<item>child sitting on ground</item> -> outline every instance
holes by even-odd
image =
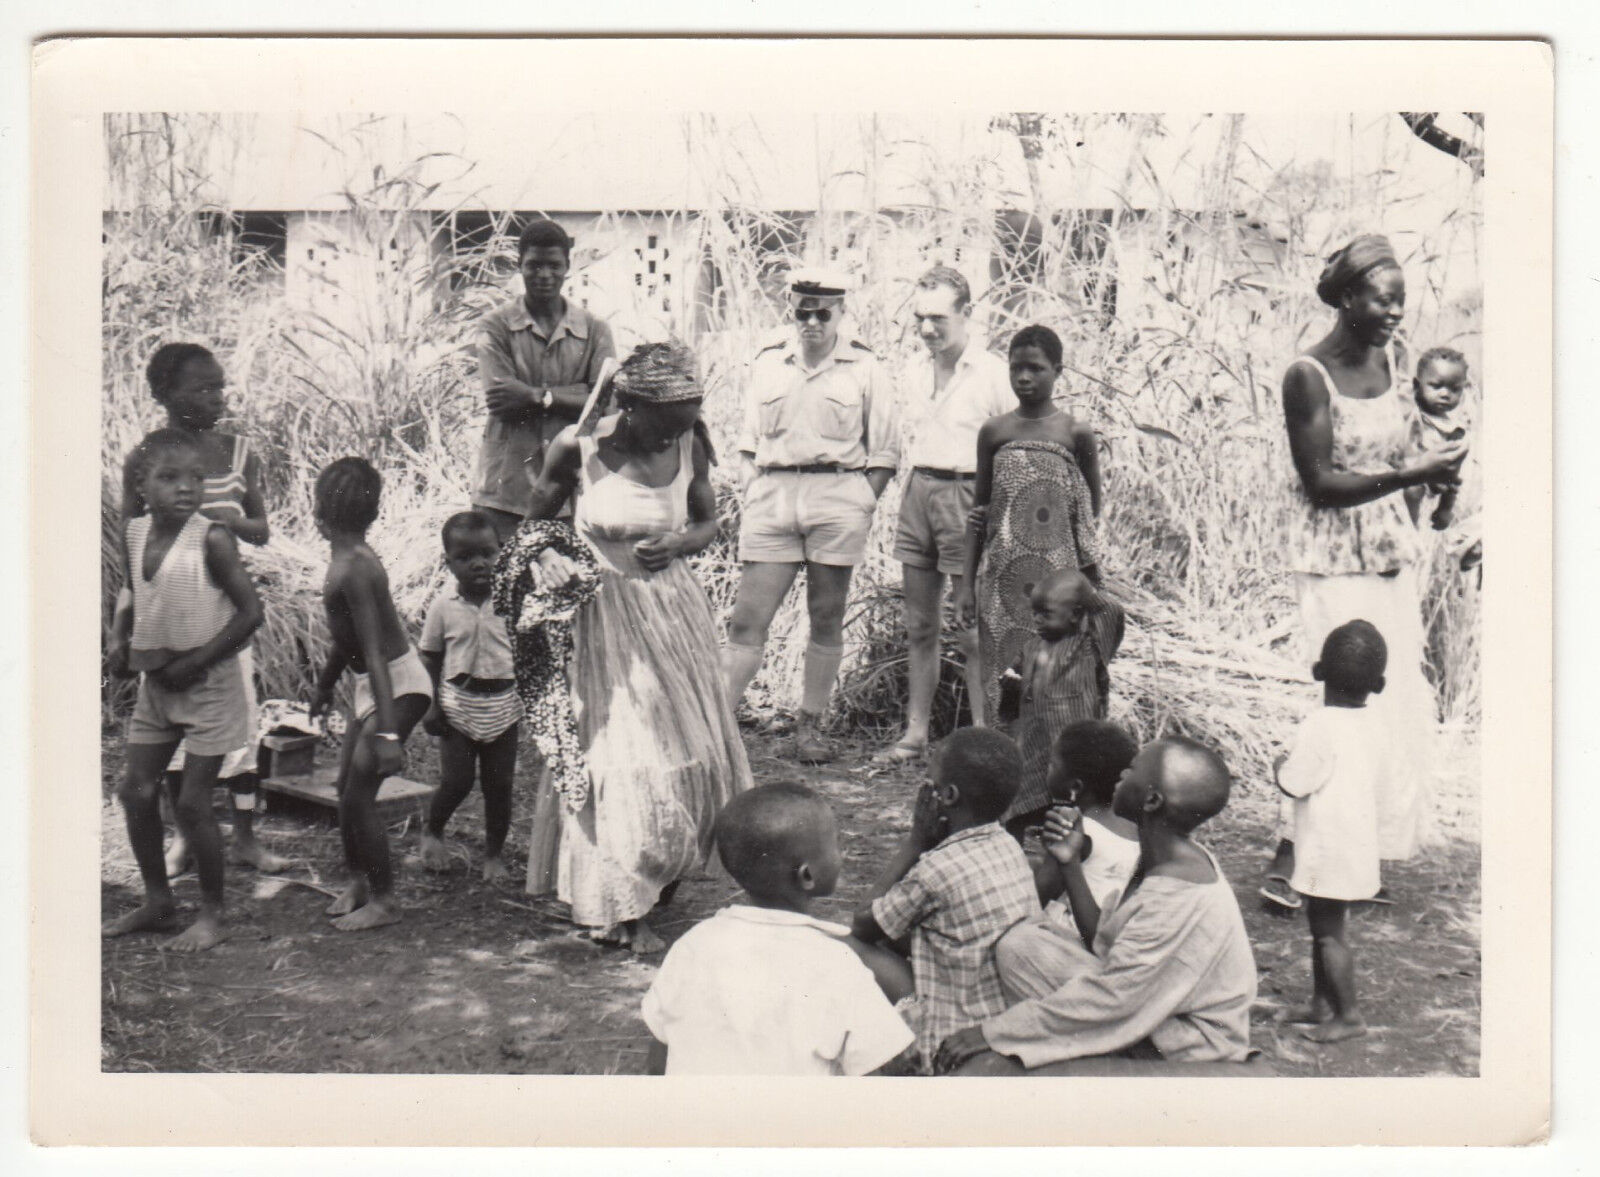
[[[454,590],[440,595],[430,604],[418,649],[434,686],[435,700],[423,722],[426,731],[439,737],[440,777],[421,836],[420,854],[427,869],[447,870],[450,856],[443,840],[444,827],[479,777],[484,799],[485,840],[484,881],[495,882],[509,875],[501,855],[511,820],[513,782],[522,709],[517,692],[509,637],[503,619],[495,613],[491,596],[492,573],[501,546],[493,522],[480,512],[470,511],[452,515],[441,529],[446,562],[456,582]]]
[[[1120,647],[1125,627],[1125,613],[1113,599],[1097,590],[1077,569],[1061,569],[1046,576],[1035,586],[1030,600],[1037,634],[1026,643],[1013,672],[1021,678],[1016,734],[1023,767],[1019,790],[1001,821],[1020,842],[1027,829],[1041,823],[1051,801],[1046,782],[1055,734],[1074,721],[1106,718],[1110,689],[1107,665]]]
[[[854,936],[868,945],[909,940],[919,1044],[925,1070],[943,1038],[1005,1008],[992,946],[1006,930],[1040,910],[1033,874],[1019,844],[997,822],[1014,797],[1022,763],[1014,742],[993,729],[961,728],[945,739],[938,750],[932,781],[918,793],[911,830],[875,887],[876,898],[854,918]]]
[[[1081,857],[1085,836],[1076,814],[1052,810],[1044,825],[1045,846],[1061,866],[1077,929],[1071,932],[1051,921],[1029,920],[1001,938],[994,955],[1007,993],[1016,1005],[950,1037],[938,1051],[938,1069],[977,1073],[1006,1073],[996,1063],[1030,1068],[1092,1056],[1121,1055],[1135,1069],[1183,1073],[1172,1063],[1243,1062],[1249,1057],[1250,1010],[1256,995],[1256,966],[1233,890],[1211,853],[1191,838],[1194,830],[1224,809],[1230,791],[1230,774],[1216,753],[1187,739],[1167,738],[1143,747],[1120,779],[1112,799],[1115,814],[1138,825],[1140,862],[1128,885],[1102,909],[1090,892]]]
[[[1140,850],[1136,823],[1113,812],[1113,798],[1118,781],[1137,755],[1138,745],[1125,731],[1107,721],[1090,719],[1068,724],[1057,737],[1052,751],[1048,781],[1049,795],[1054,806],[1065,807],[1064,817],[1079,826],[1084,840],[1078,856],[1090,894],[1100,906],[1126,887],[1137,866]],[[1044,916],[1072,928],[1071,906],[1065,895],[1066,880],[1060,864],[1052,854],[1045,853],[1034,871],[1041,901],[1046,904]]]
[[[145,372],[152,397],[166,411],[168,427],[190,434],[200,452],[206,469],[198,512],[226,527],[239,542],[260,546],[267,542],[270,530],[261,486],[260,464],[243,436],[221,432],[216,426],[227,414],[225,372],[209,348],[193,343],[167,343],[155,350]],[[269,873],[285,869],[289,862],[264,848],[255,836],[254,819],[258,793],[258,752],[254,675],[249,644],[239,654],[251,719],[245,742],[225,755],[217,777],[230,788],[233,860]],[[124,524],[145,511],[133,454],[124,466],[122,514]],[[167,853],[168,874],[175,877],[189,868],[192,859],[180,826]],[[180,792],[187,749],[181,744],[166,771],[167,794],[175,811]],[[118,602],[119,610],[132,602],[126,587]]]
[[[398,616],[390,596],[386,571],[365,537],[378,512],[382,481],[377,471],[362,458],[348,457],[335,460],[319,474],[315,487],[315,515],[319,532],[330,542],[332,557],[322,593],[332,641],[328,661],[317,681],[309,710],[314,719],[329,707],[335,687],[347,667],[357,672],[352,718],[342,745],[338,787],[340,831],[350,882],[327,910],[336,929],[355,932],[398,922],[401,913],[392,893],[392,875],[386,830],[376,811],[376,797],[383,780],[400,771],[404,741],[432,703],[432,682]]]
[[[749,903],[727,907],[689,931],[670,949],[642,1004],[642,1016],[654,1039],[647,1069],[652,1074],[862,1075],[881,1069],[908,1048],[915,1038],[847,936],[849,929],[813,917],[815,902],[833,893],[841,868],[836,821],[824,799],[800,784],[771,784],[740,793],[721,810],[714,823],[714,839],[723,865],[745,891]]]
[[[1305,898],[1313,950],[1313,995],[1311,1007],[1289,1017],[1313,1041],[1333,1042],[1366,1034],[1355,993],[1353,960],[1345,933],[1349,904],[1372,897],[1379,888],[1377,797],[1385,764],[1381,724],[1375,724],[1366,706],[1368,697],[1383,690],[1387,647],[1379,631],[1367,621],[1353,620],[1330,631],[1312,675],[1324,685],[1324,703],[1299,726],[1292,749],[1275,763],[1277,786],[1295,801],[1296,854],[1291,886]]]
[[[129,839],[147,893],[142,907],[104,925],[104,936],[170,929],[176,915],[165,861],[159,799],[164,771],[181,741],[189,747],[175,812],[197,864],[201,896],[200,917],[171,944],[178,951],[204,951],[223,940],[224,870],[220,832],[212,811],[212,793],[224,755],[246,742],[250,723],[249,704],[239,654],[262,619],[262,607],[229,530],[199,513],[206,471],[204,454],[194,438],[182,430],[162,429],[149,434],[139,445],[133,464],[145,513],[126,523],[123,556],[125,582],[132,588],[132,608],[117,613],[109,646],[113,670],[141,673],[138,698],[127,728],[127,774],[120,791]]]
[[[1468,379],[1468,365],[1460,351],[1446,347],[1435,347],[1424,353],[1418,361],[1413,381],[1413,393],[1417,410],[1413,435],[1415,448],[1426,456],[1459,447],[1468,435],[1471,423],[1463,398]],[[1432,528],[1443,531],[1452,521],[1459,485],[1458,480],[1439,487],[1418,486],[1407,489],[1405,496],[1414,523],[1419,519],[1422,502],[1431,490],[1439,494],[1431,519]]]

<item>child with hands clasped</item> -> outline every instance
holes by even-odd
[[[890,1002],[904,991],[879,987],[876,958],[890,954],[850,942],[847,928],[812,916],[813,905],[833,892],[842,866],[836,821],[825,800],[801,784],[773,784],[747,790],[731,800],[716,817],[714,835],[720,859],[745,892],[748,903],[727,907],[685,934],[668,953],[642,1004],[642,1016],[654,1039],[647,1067],[650,1074],[862,1075],[883,1069],[911,1045],[915,1037]]]
[[[385,828],[375,809],[376,796],[384,779],[400,771],[404,741],[432,704],[432,682],[394,608],[384,567],[365,537],[378,512],[382,478],[364,458],[348,457],[335,460],[319,474],[314,493],[317,529],[331,543],[332,557],[322,595],[333,645],[328,660],[316,683],[310,708],[313,719],[328,709],[336,683],[348,667],[357,673],[352,720],[342,745],[338,787],[340,828],[345,862],[352,876],[345,890],[327,910],[340,931],[368,930],[399,921],[401,913],[392,893],[392,875]]]
[[[1358,1006],[1345,918],[1351,903],[1373,897],[1380,881],[1377,802],[1386,762],[1381,727],[1366,708],[1368,697],[1383,690],[1387,650],[1382,634],[1368,622],[1355,619],[1334,629],[1327,637],[1312,676],[1324,684],[1324,703],[1299,726],[1292,749],[1278,758],[1275,768],[1277,786],[1295,801],[1296,856],[1291,886],[1304,897],[1313,944],[1313,996],[1311,1008],[1291,1015],[1290,1022],[1307,1026],[1306,1036],[1319,1042],[1333,1042],[1363,1035],[1368,1031]]]
[[[1017,749],[1011,739],[991,729],[962,728],[946,738],[939,748],[932,781],[918,793],[911,830],[879,880],[872,903],[855,916],[854,935],[868,945],[909,942],[919,1046],[926,1069],[942,1039],[1006,1007],[992,947],[1005,931],[1040,910],[1033,873],[1019,844],[997,822],[1015,795],[1022,765]]]
[[[508,877],[502,854],[511,819],[512,791],[522,707],[517,693],[510,640],[503,620],[493,610],[490,581],[500,545],[492,519],[478,511],[454,514],[443,526],[442,537],[447,564],[456,581],[454,590],[438,596],[429,607],[418,649],[434,685],[435,699],[423,722],[426,731],[440,739],[440,778],[421,837],[420,853],[426,868],[437,871],[448,869],[449,855],[443,839],[444,827],[479,777],[484,799],[485,827],[484,881],[494,882]]]
[[[146,513],[128,521],[124,535],[124,573],[133,601],[114,621],[110,655],[114,670],[141,674],[137,703],[127,728],[127,775],[120,790],[130,843],[147,893],[142,907],[104,925],[104,936],[171,928],[176,916],[163,850],[159,799],[163,773],[181,741],[190,748],[174,810],[197,863],[201,895],[201,915],[171,945],[178,951],[206,950],[223,940],[224,871],[220,832],[212,812],[211,795],[224,755],[247,742],[250,720],[248,695],[238,655],[262,620],[262,607],[229,531],[199,513],[206,472],[205,452],[188,432],[163,428],[145,437],[130,463]]]
[[[157,349],[148,361],[146,373],[152,398],[166,411],[168,427],[191,435],[201,456],[205,470],[198,513],[226,527],[238,541],[256,546],[265,545],[270,532],[261,486],[260,464],[244,437],[223,432],[216,427],[227,414],[225,372],[209,348],[193,343],[167,343]],[[254,678],[249,644],[238,653],[246,688],[250,721],[244,741],[225,755],[217,776],[230,787],[233,859],[267,873],[285,869],[289,861],[270,852],[255,838],[254,819],[258,786]],[[146,512],[133,454],[124,465],[122,513],[123,524]],[[180,824],[166,857],[169,876],[176,876],[190,867],[192,858]],[[165,773],[168,795],[175,809],[180,794],[187,748],[181,743]],[[118,601],[119,610],[132,604],[126,587]]]

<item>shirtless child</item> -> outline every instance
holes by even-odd
[[[331,543],[332,559],[322,592],[332,641],[330,657],[316,684],[309,711],[314,719],[328,708],[334,688],[347,667],[357,673],[352,721],[344,737],[338,781],[340,831],[351,882],[327,910],[340,931],[366,930],[397,922],[401,914],[392,893],[392,875],[386,831],[376,811],[376,796],[383,779],[400,771],[404,741],[432,704],[432,682],[396,612],[383,565],[365,539],[378,511],[382,480],[374,467],[359,457],[338,458],[320,473],[315,487],[315,512],[319,532]]]

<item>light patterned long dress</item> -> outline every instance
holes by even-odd
[[[1052,440],[1020,439],[1002,444],[993,455],[992,479],[985,544],[976,582],[981,659],[985,677],[986,715],[998,714],[1000,675],[1015,664],[1035,630],[1030,597],[1035,584],[1055,570],[1096,565],[1101,557],[1088,485],[1070,449]]]
[[[555,867],[557,896],[571,905],[574,922],[602,928],[647,915],[665,886],[705,868],[712,852],[712,822],[724,803],[752,784],[748,762],[720,673],[717,635],[708,598],[682,558],[655,574],[641,567],[632,549],[640,539],[687,525],[694,438],[686,432],[679,446],[679,472],[668,485],[653,489],[608,468],[597,454],[597,440],[616,424],[611,417],[590,437],[580,438],[580,468],[573,526],[600,559],[600,591],[575,615],[570,676],[576,722],[591,778],[590,796],[579,812],[562,807],[559,849],[535,830],[529,873],[530,890]]]
[[[1374,624],[1385,638],[1388,654],[1385,689],[1367,701],[1387,746],[1387,779],[1378,785],[1379,848],[1382,859],[1406,860],[1431,834],[1431,747],[1435,725],[1434,695],[1423,673],[1424,639],[1418,578],[1421,551],[1417,533],[1400,492],[1352,507],[1322,508],[1312,505],[1297,474],[1292,477],[1296,500],[1289,539],[1309,663],[1316,659],[1328,632],[1349,620],[1362,619]],[[1331,464],[1338,471],[1374,475],[1400,469],[1413,458],[1414,409],[1391,351],[1391,386],[1378,396],[1364,399],[1343,395],[1323,365],[1309,354],[1295,361],[1312,367],[1326,386],[1332,432]]]

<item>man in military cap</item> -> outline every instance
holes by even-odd
[[[805,763],[828,760],[832,752],[819,731],[842,658],[842,623],[853,567],[863,559],[876,503],[898,464],[898,407],[890,378],[867,345],[840,328],[847,280],[836,272],[807,268],[791,273],[789,299],[797,330],[776,338],[758,353],[748,371],[739,447],[742,459],[741,580],[723,659],[730,700],[736,707],[759,667],[772,618],[800,569],[805,568],[810,634],[805,657],[801,708],[796,729],[796,756]]]

